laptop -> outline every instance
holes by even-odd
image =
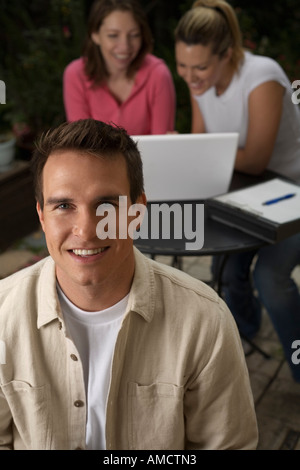
[[[202,134],[174,134],[131,136],[136,141],[141,154],[143,165],[145,192],[148,201],[169,201],[202,200],[226,193],[230,186],[238,143],[238,133],[207,133]]]

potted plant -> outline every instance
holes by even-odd
[[[9,169],[15,157],[16,145],[16,140],[9,117],[9,109],[6,104],[1,104],[0,107],[0,172],[7,171],[5,170]]]

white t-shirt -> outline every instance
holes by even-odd
[[[105,431],[107,398],[109,389],[112,359],[116,340],[126,308],[128,300],[128,295],[115,305],[102,311],[96,312],[87,312],[80,309],[70,302],[61,289],[57,284],[58,295],[68,334],[72,339],[79,353],[83,367],[87,401],[87,414],[86,441],[87,449],[92,450],[102,450],[106,449]]]
[[[214,86],[202,95],[194,97],[199,106],[205,122],[206,132],[210,133],[217,132],[239,132],[239,147],[243,148],[246,142],[248,123],[248,102],[249,94],[258,86],[267,81],[276,81],[286,88],[283,101],[283,110],[279,129],[274,149],[268,168],[281,174],[300,182],[300,110],[298,105],[293,104],[291,96],[294,91],[288,78],[278,63],[271,58],[255,55],[245,51],[245,59],[238,73],[235,74],[229,86],[222,95],[217,97]]]

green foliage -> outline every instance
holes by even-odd
[[[277,61],[284,69],[291,82],[300,78],[300,37],[299,33],[300,19],[300,9],[298,0],[278,0],[271,3],[258,0],[230,0],[229,3],[235,8],[239,21],[243,37],[243,42],[245,47],[254,53],[271,57]]]
[[[26,122],[35,134],[65,120],[62,95],[62,76],[65,66],[73,59],[79,56],[84,33],[85,21],[84,0],[61,0],[33,1],[29,2],[12,0],[8,2],[1,0],[0,4],[1,14],[1,41],[4,46],[1,53],[0,76],[6,83],[7,101],[13,108],[12,117],[14,122]]]

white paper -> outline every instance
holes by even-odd
[[[239,190],[214,198],[213,199],[241,209],[244,211],[251,213],[277,223],[285,223],[300,218],[300,186],[282,180],[278,178],[275,178],[269,181],[252,186],[248,188]],[[291,198],[279,201],[270,205],[264,205],[264,202],[284,196],[291,193],[295,195]]]

